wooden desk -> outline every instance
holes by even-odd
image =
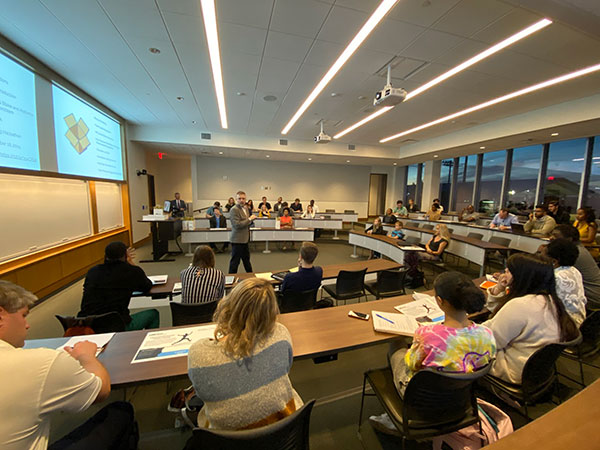
[[[544,415],[497,442],[485,447],[490,450],[508,450],[531,449],[558,450],[574,449],[581,450],[597,450],[600,446],[600,428],[597,423],[597,419],[600,415],[600,379],[582,391]]]
[[[446,252],[458,256],[474,263],[480,265],[480,276],[483,276],[487,255],[489,252],[502,251],[508,251],[510,248],[478,239],[470,238],[453,233],[451,236],[451,240],[445,251]],[[349,243],[358,246],[382,253],[400,263],[404,263],[404,251],[398,247],[399,241],[390,237],[378,235],[367,235],[363,232],[351,231],[349,237]],[[407,237],[417,237],[421,244],[427,244],[435,232],[432,230],[427,230],[416,227],[405,226],[403,229]],[[363,236],[369,236],[372,239],[368,239]]]
[[[374,259],[372,260],[360,261],[349,263],[322,266],[323,270],[323,279],[330,279],[337,278],[341,270],[356,271],[366,269],[368,274],[385,270],[390,270],[399,268],[402,265],[397,262],[383,259]],[[246,273],[242,274],[229,274],[235,276],[241,280],[254,277],[255,273]],[[283,272],[289,270],[289,268],[272,271],[272,273]],[[273,279],[271,283],[279,285],[280,281]]]
[[[269,246],[269,241],[292,241],[297,242],[310,241],[314,241],[314,230],[309,228],[296,227],[291,229],[285,228],[280,229],[272,228],[250,228],[250,238],[251,242],[265,242],[265,249],[262,253],[270,253]],[[189,254],[192,255],[192,243],[205,243],[230,242],[230,228],[216,229],[199,229],[182,231],[182,243],[187,243],[189,246]]]

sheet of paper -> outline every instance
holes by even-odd
[[[236,277],[234,276],[226,276],[225,279],[225,284],[227,285],[231,285],[236,281]]]
[[[300,267],[296,266],[290,269],[289,270],[290,273],[298,272],[299,268]]]
[[[174,283],[174,284],[172,292],[175,293],[180,293],[182,290],[182,284],[183,283],[179,282]]]
[[[414,335],[414,333],[419,326],[419,323],[414,318],[401,314],[397,314],[378,311],[372,311],[371,315],[373,319],[373,326],[376,331],[410,336]]]
[[[407,251],[424,251],[426,250],[419,246],[400,246],[399,245],[400,249]]]
[[[419,320],[419,322],[440,322],[444,320],[445,316],[444,312],[439,307],[432,297],[421,294],[414,301],[401,305],[396,306],[395,309],[403,314]]]
[[[115,333],[103,333],[99,334],[76,336],[72,337],[62,346],[56,350],[64,350],[65,347],[72,347],[79,342],[87,341],[95,343],[97,345],[98,349],[96,353],[96,357],[100,353],[105,345],[111,340]]]
[[[154,275],[152,276],[148,276],[148,278],[152,281],[153,285],[165,284],[166,283],[168,279],[168,275]]]
[[[207,338],[213,338],[216,325],[211,324],[209,325],[170,329],[158,331],[148,332],[133,359],[131,364],[136,363],[166,359],[178,357],[187,355],[190,347],[196,340]]]
[[[257,273],[256,272],[255,277],[259,278],[269,281],[273,280],[272,279],[271,277],[272,273],[270,272],[266,272],[264,273]]]

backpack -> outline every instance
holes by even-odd
[[[510,417],[499,408],[478,398],[477,400],[479,416],[483,435],[480,432],[478,423],[452,433],[440,436],[433,439],[433,450],[474,450],[481,449],[484,445],[488,445],[504,437],[513,432],[513,426]]]

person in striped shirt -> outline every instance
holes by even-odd
[[[195,303],[208,303],[222,299],[225,293],[225,277],[222,271],[214,268],[215,262],[215,256],[213,251],[209,246],[203,245],[197,247],[194,253],[192,264],[187,268],[181,272],[182,294],[182,303],[186,304]]]

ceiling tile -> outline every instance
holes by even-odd
[[[432,61],[443,55],[443,54],[457,45],[464,40],[464,38],[434,30],[428,30],[418,38],[415,42],[400,53],[401,56],[406,56],[426,61]]]
[[[258,82],[258,89],[261,91],[266,91],[279,94],[278,96],[281,96],[287,92],[292,82],[298,71],[301,64],[294,62],[265,57],[263,60]]]
[[[461,0],[437,0],[433,1],[429,0],[400,0],[389,14],[389,17],[401,21],[424,27],[429,27],[437,21],[441,17],[453,8]]]
[[[466,37],[469,37],[510,12],[514,8],[507,4],[494,0],[462,0],[458,5],[447,13],[437,22],[433,24],[433,28],[440,31]]]
[[[240,25],[227,23],[221,23],[219,30],[219,35],[221,51],[223,53],[230,52],[251,54],[261,56],[263,52],[267,35],[267,30]]]
[[[341,44],[346,47],[369,18],[369,14],[355,10],[336,6],[334,6],[331,11],[317,37],[320,40]]]
[[[425,28],[396,20],[388,19],[384,19],[375,29],[363,44],[364,47],[375,50],[397,54],[426,30]]]
[[[315,38],[327,16],[331,8],[329,5],[312,0],[278,0],[275,7],[270,29],[276,31],[311,38]]]
[[[313,43],[313,39],[306,38],[294,35],[273,31],[269,31],[267,38],[267,42],[264,56],[288,61],[301,62],[306,58],[308,51]]]

